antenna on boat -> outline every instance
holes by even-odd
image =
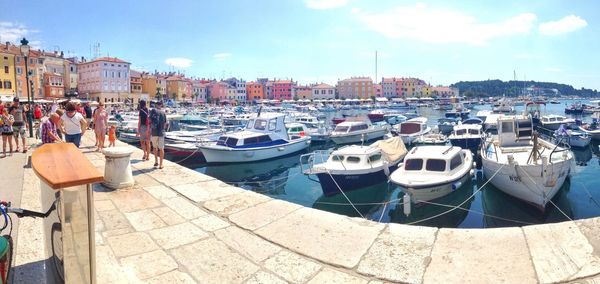
[[[454,146],[450,146],[449,148],[442,153],[444,155],[448,153],[453,147]]]
[[[262,104],[259,108],[258,112],[257,117],[261,117],[260,116],[262,109]]]

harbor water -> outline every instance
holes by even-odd
[[[446,196],[431,202],[435,204],[423,204],[413,205],[409,216],[405,215],[403,208],[403,192],[394,185],[383,179],[380,184],[329,197],[324,196],[316,176],[305,176],[300,165],[300,155],[308,152],[339,147],[331,142],[324,144],[314,144],[305,152],[267,161],[251,163],[216,165],[206,165],[192,159],[187,159],[181,164],[235,186],[305,206],[354,217],[362,217],[376,221],[453,228],[487,228],[558,222],[600,216],[600,152],[598,141],[592,141],[589,147],[584,149],[572,149],[576,160],[572,165],[571,176],[543,213],[533,207],[505,194],[486,181],[481,170],[477,171],[473,179],[466,183],[459,189]],[[437,123],[437,119],[444,116],[444,112],[430,108],[418,108],[419,115],[429,118],[428,122],[433,128]],[[561,104],[549,104],[542,110],[543,114],[564,114],[565,104],[571,101],[562,101]],[[328,122],[334,117],[367,115],[367,110],[346,110],[335,113],[328,113]],[[478,110],[491,108],[488,106],[477,106],[470,112],[473,118]],[[590,116],[576,117],[591,122]],[[181,157],[166,157],[177,162]],[[516,112],[521,113],[524,107],[519,106]]]

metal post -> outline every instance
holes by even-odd
[[[29,78],[28,63],[28,56],[24,56],[25,62],[25,69],[26,79],[27,91],[28,107],[27,116],[30,138],[33,138],[33,134],[32,115],[32,110],[33,106],[31,98],[31,90]]]
[[[93,197],[93,189],[92,184],[87,184],[86,187],[88,218],[88,220],[89,248],[90,276],[90,284],[96,284],[96,266],[95,243],[95,223]]]

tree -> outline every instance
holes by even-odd
[[[376,100],[376,97],[374,96],[372,96],[370,97],[373,102],[377,101]]]
[[[195,92],[193,95],[194,102],[195,101],[197,101],[200,95],[198,92]]]
[[[177,97],[177,93],[172,93],[171,97],[173,101],[176,101]]]
[[[294,101],[298,101],[299,99],[300,98],[296,95],[294,95],[293,99]]]

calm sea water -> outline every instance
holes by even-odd
[[[456,191],[435,201],[438,205],[425,205],[413,206],[410,215],[405,215],[401,201],[403,194],[396,186],[384,182],[378,185],[353,191],[347,193],[348,199],[356,206],[355,210],[343,195],[324,197],[316,176],[307,176],[302,173],[299,162],[299,154],[268,161],[245,164],[219,165],[185,164],[184,165],[228,183],[275,198],[285,200],[305,206],[354,217],[361,215],[369,219],[382,222],[411,223],[428,226],[458,228],[486,228],[555,222],[600,216],[600,152],[598,142],[593,141],[589,148],[580,150],[573,150],[576,160],[573,164],[571,177],[552,201],[559,207],[549,205],[543,214],[531,206],[503,193],[490,184],[485,185],[473,198],[468,198],[487,181],[480,172],[469,182]],[[433,127],[444,112],[422,107],[419,111],[421,115],[429,118],[429,122]],[[572,103],[563,100],[561,104],[546,105],[545,114],[564,114],[565,103]],[[353,110],[329,115],[333,116],[366,114],[366,111]],[[319,149],[329,149],[337,146],[333,144],[311,146],[307,152]],[[472,112],[472,117],[479,110],[490,106],[478,106]],[[590,117],[583,117],[583,121],[590,121]],[[450,210],[459,204],[463,205],[459,208]],[[517,107],[519,113],[524,107]]]

